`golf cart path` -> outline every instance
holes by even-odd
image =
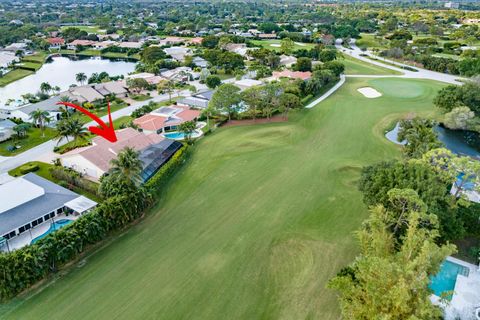
[[[372,53],[367,51],[365,52],[360,49],[355,43],[355,39],[352,39],[350,44],[351,48],[345,48],[338,40],[336,43],[337,50],[359,60],[378,66],[395,71],[403,73],[403,75],[392,75],[387,77],[395,77],[417,79],[424,79],[433,80],[446,83],[460,85],[464,84],[458,79],[468,80],[468,79],[457,76],[427,70],[422,68],[414,67],[418,72],[416,72],[404,69],[401,67],[413,68],[413,67],[402,63],[400,63],[386,59],[383,60],[386,62],[397,66],[394,66],[381,63],[381,62],[369,59],[363,56],[366,54],[372,56]],[[383,76],[355,76],[358,77],[385,77]]]

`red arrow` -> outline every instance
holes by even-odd
[[[102,127],[100,128],[96,126],[91,126],[87,129],[94,134],[101,136],[112,143],[117,141],[117,139],[112,120],[110,108],[110,104],[108,101],[108,111],[109,125],[107,126],[99,117],[82,107],[69,102],[58,102],[57,105],[63,105],[67,107],[71,107],[85,114],[100,125]]]

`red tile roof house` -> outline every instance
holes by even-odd
[[[87,47],[85,46],[90,46],[90,47],[96,44],[98,42],[89,40],[83,40],[77,39],[75,40],[74,40],[67,45],[67,49],[72,50],[76,50],[78,46],[82,46]]]
[[[50,50],[55,49],[59,49],[65,44],[65,40],[63,38],[55,37],[53,38],[47,38],[46,41],[50,44],[49,48]]]
[[[312,75],[312,73],[308,71],[304,72],[298,71],[282,70],[284,71],[273,71],[271,79],[274,80],[279,80],[280,78],[301,79],[305,81],[310,79]]]
[[[97,137],[93,138],[91,146],[76,149],[66,153],[60,157],[62,165],[73,169],[87,176],[93,180],[97,180],[106,172],[110,169],[110,161],[117,157],[118,153],[126,147],[131,147],[138,151],[141,151],[164,140],[162,136],[155,134],[146,135],[132,128],[126,128],[121,130],[117,130],[116,134],[118,141],[114,143],[108,141],[101,137]]]
[[[134,120],[134,124],[138,126],[141,131],[147,134],[155,133],[157,134],[177,130],[179,125],[185,122],[196,120],[200,115],[202,111],[191,109],[187,106],[177,105],[171,105],[173,106],[163,107],[153,111],[152,112]]]

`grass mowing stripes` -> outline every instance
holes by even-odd
[[[0,307],[1,319],[263,319],[339,319],[340,311],[333,292],[325,288],[327,280],[353,259],[357,252],[353,233],[367,216],[367,209],[362,203],[356,184],[362,166],[375,162],[400,157],[399,147],[387,141],[383,135],[383,125],[406,113],[430,114],[434,112],[432,98],[442,85],[426,81],[388,78],[379,80],[349,79],[341,89],[315,108],[291,114],[289,122],[262,125],[222,128],[197,143],[189,161],[165,188],[160,202],[145,219],[99,250],[64,272],[50,285]],[[356,89],[367,86],[376,87],[380,82],[383,96],[376,99],[365,99]],[[407,97],[390,94],[406,82],[417,93]]]

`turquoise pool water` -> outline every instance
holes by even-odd
[[[61,220],[56,221],[53,223],[51,223],[50,228],[43,234],[35,238],[31,241],[31,244],[33,244],[37,242],[39,240],[45,237],[52,232],[57,230],[73,222],[73,220],[63,219]]]
[[[171,133],[166,133],[163,135],[167,138],[177,140],[181,140],[185,138],[185,137],[184,133],[178,132],[169,132]]]
[[[457,276],[459,274],[463,275],[468,276],[469,270],[468,268],[447,260],[442,263],[439,273],[431,278],[431,281],[429,287],[432,290],[436,296],[441,297],[443,292],[453,291],[455,287]],[[451,295],[446,298],[451,301]]]

